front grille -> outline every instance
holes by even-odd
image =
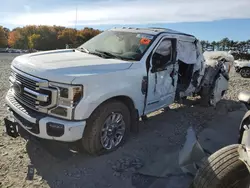
[[[12,67],[12,70],[10,78],[11,88],[12,92],[14,96],[19,102],[32,109],[35,110],[39,111],[39,108],[49,106],[51,103],[52,94],[49,88],[48,87],[48,81],[37,78],[26,74]],[[45,89],[47,86],[48,90]]]
[[[15,99],[15,97],[13,96],[11,91],[8,91],[7,93],[7,97],[10,102],[21,111],[27,115],[38,120],[39,119],[40,119],[46,116],[44,113],[40,113],[36,111],[32,110],[21,103]]]
[[[12,71],[12,74],[15,80],[20,82],[20,84],[21,82],[23,86],[32,90],[38,90],[39,88],[37,86],[37,81],[31,79],[26,77],[23,75],[16,73],[18,72]]]

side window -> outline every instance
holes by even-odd
[[[173,45],[173,41],[170,39],[165,39],[161,41],[161,42],[155,51],[152,58],[153,69],[155,69],[155,73],[157,71],[163,70],[166,66],[167,65],[173,62],[173,54],[174,50]]]

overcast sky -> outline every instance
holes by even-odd
[[[224,20],[246,19],[250,18],[250,0],[91,0],[19,0],[1,0],[0,24],[10,28],[32,24],[59,25],[75,27],[76,19],[76,6],[77,8],[77,27],[90,25],[89,26],[100,28],[105,28],[114,25],[132,25],[130,24],[141,25],[156,24],[156,25],[180,23],[190,23],[188,22],[197,23],[210,22]]]

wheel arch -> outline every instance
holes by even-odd
[[[119,101],[121,102],[128,107],[130,113],[131,119],[131,123],[130,130],[133,132],[138,132],[138,128],[139,114],[137,107],[136,109],[136,104],[131,97],[124,95],[117,95],[119,96],[114,96],[107,99],[100,103],[92,112],[90,116],[101,106],[109,102],[114,101]]]
[[[100,105],[104,105],[103,104],[113,100],[116,100],[121,102],[125,104],[129,109],[130,110],[136,109],[134,101],[129,97],[125,95],[117,95],[119,96],[114,96],[105,100],[97,106],[97,109]]]

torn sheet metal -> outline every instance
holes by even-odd
[[[187,64],[194,64],[192,75],[192,78],[189,85],[185,91],[179,93],[180,97],[189,96],[193,94],[197,91],[199,87],[205,71],[205,63],[204,57],[202,53],[202,48],[199,41],[188,42],[184,41],[179,41],[178,44],[178,59]]]
[[[199,41],[197,41],[196,48],[197,48],[196,52],[197,58],[197,62],[199,62],[195,64],[194,67],[194,74],[197,71],[199,71],[199,73],[198,77],[196,81],[197,81],[197,86],[195,86],[196,88],[197,89],[201,82],[205,72],[205,61],[204,57],[202,53],[202,47]],[[192,84],[194,81],[195,80],[192,80]]]
[[[222,98],[226,90],[228,90],[228,86],[230,63],[225,61],[225,58],[221,58],[223,59],[217,60],[210,59],[206,60],[206,67],[204,76],[201,83],[200,87],[202,90],[201,97],[204,102],[214,106],[216,106],[217,102]]]
[[[210,101],[211,105],[216,106],[216,105],[221,99],[225,93],[225,92],[228,88],[229,82],[228,84],[228,80],[221,74],[220,73],[220,77],[216,80],[214,88],[212,94],[213,92],[212,97]]]
[[[187,64],[196,64],[197,62],[196,47],[194,43],[195,42],[179,41],[178,42],[177,47],[178,55],[178,59],[186,63]]]
[[[152,87],[153,85],[154,98],[160,99],[160,102],[162,102],[162,104],[170,104],[174,101],[175,93],[177,82],[177,74],[174,74],[173,77],[170,76],[172,73],[174,69],[178,69],[178,65],[170,65],[165,71],[157,72],[154,77],[155,78],[149,81],[153,84],[150,85],[149,83],[149,87]]]
[[[192,127],[190,127],[187,131],[186,137],[186,141],[184,144],[183,148],[180,150],[179,155],[179,165],[182,170],[184,173],[188,173],[194,175],[195,175],[198,169],[199,164],[201,164],[202,160],[207,156],[199,143],[197,139],[197,137]]]

